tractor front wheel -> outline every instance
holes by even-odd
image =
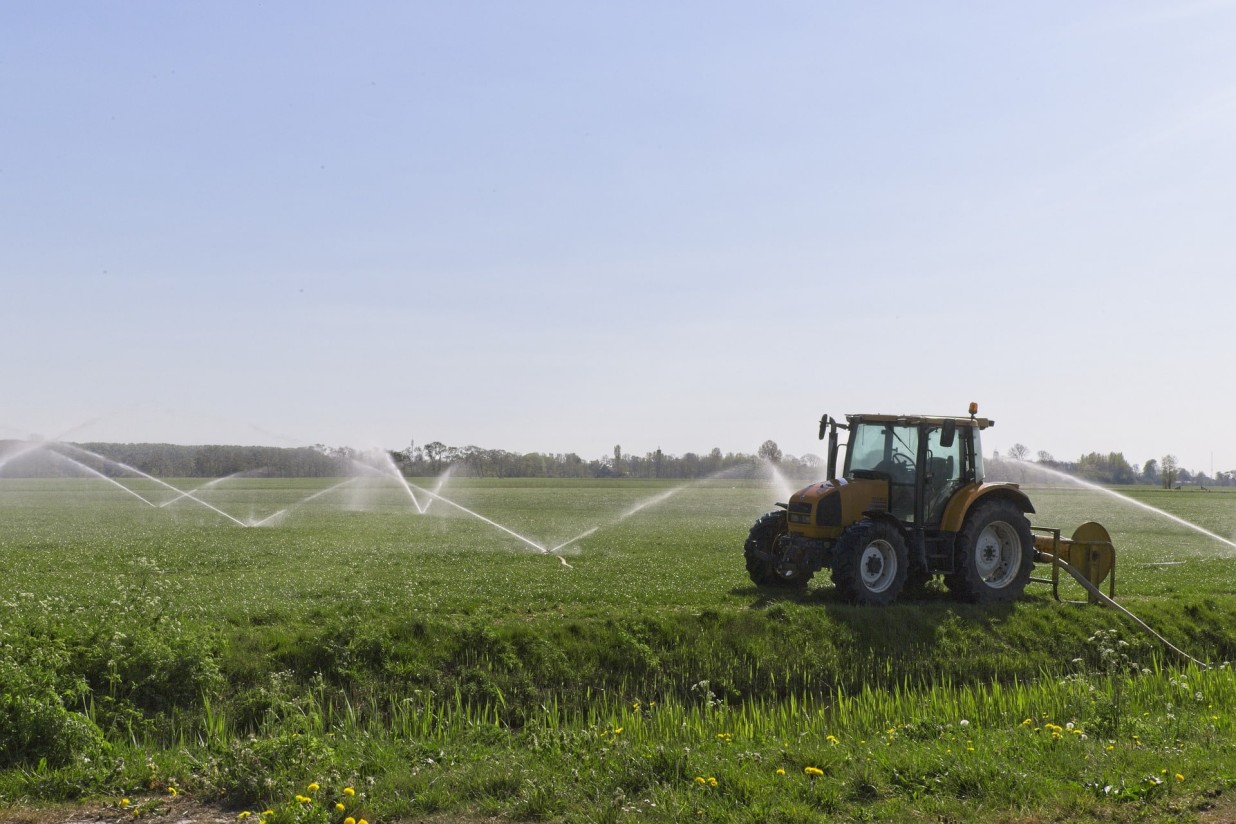
[[[905,586],[909,570],[907,545],[899,529],[889,523],[881,521],[861,521],[845,532],[835,545],[832,569],[832,579],[840,594],[845,600],[864,605],[886,605],[894,602]]]
[[[786,557],[784,543],[778,540],[788,532],[787,512],[778,510],[767,513],[756,521],[751,529],[744,548],[747,570],[752,581],[759,586],[775,587],[788,589],[805,587],[813,573],[805,570],[793,560]]]
[[[998,500],[979,504],[970,512],[957,535],[955,573],[946,577],[945,582],[955,599],[976,603],[1008,602],[1019,598],[1028,584],[1034,561],[1033,537],[1028,520],[1018,506],[1011,502]]]

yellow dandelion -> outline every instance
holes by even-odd
[[[340,802],[335,804],[335,809],[340,812],[345,811],[346,807],[343,803]]]
[[[315,782],[308,785],[307,790],[310,794],[316,792],[320,789],[320,785]]]
[[[242,820],[247,818],[251,816],[251,812],[247,810],[240,812],[237,816],[237,820]]]
[[[295,800],[299,803],[304,804],[309,803],[313,800],[309,797],[298,794],[295,796]]]
[[[355,796],[355,790],[351,786],[343,788],[343,794],[350,797]]]
[[[352,817],[347,817],[346,819],[345,817],[343,824],[356,824],[356,820]]]
[[[826,737],[826,741],[833,745],[839,744],[839,739],[835,736],[830,734]]]
[[[696,776],[694,780],[696,783],[702,785],[706,783],[706,779],[702,776]]]
[[[130,799],[126,798],[122,798],[120,801],[120,805],[123,807],[126,807],[130,805]]]
[[[358,824],[369,824],[366,819],[361,818],[357,823]]]
[[[269,817],[274,815],[274,809],[267,809],[260,814],[264,817]]]
[[[823,770],[813,766],[809,766],[804,768],[804,774],[811,776],[824,776]]]
[[[784,776],[786,771],[782,768],[778,768],[776,771],[776,775],[780,776]]]
[[[715,777],[710,776],[707,780],[709,786],[713,787],[717,787],[719,782]]]
[[[1186,780],[1185,779],[1184,775],[1180,773],[1176,773],[1175,778],[1178,782],[1182,781]]]
[[[174,797],[178,795],[178,789],[174,786],[170,786],[167,788],[169,794]]]

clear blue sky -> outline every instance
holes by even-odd
[[[753,451],[768,437],[795,455],[814,450],[818,415],[865,411],[961,414],[971,399],[999,423],[986,438],[989,451],[1020,443],[1063,459],[1118,449],[1136,463],[1171,452],[1192,470],[1235,470],[1232,300],[1236,285],[1236,4],[1181,2],[918,3],[546,2],[4,3],[0,13],[0,435],[96,440],[405,446],[410,440],[599,456],[612,451]]]

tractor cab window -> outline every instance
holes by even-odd
[[[914,488],[917,475],[916,467],[919,436],[917,427],[888,423],[872,422],[859,424],[852,433],[848,450],[849,463],[848,474],[852,477],[861,477],[868,472],[890,481],[889,511],[900,520],[913,521]]]
[[[940,522],[944,509],[954,492],[963,484],[963,451],[967,446],[967,440],[960,431],[951,445],[947,448],[941,445],[941,428],[934,428],[929,431],[927,443],[927,456],[924,484],[926,524],[936,525]]]

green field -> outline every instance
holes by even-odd
[[[917,602],[870,610],[840,603],[824,574],[805,593],[772,595],[747,580],[740,551],[750,523],[785,494],[759,482],[449,480],[440,494],[521,537],[438,500],[423,515],[395,483],[357,482],[306,501],[335,480],[230,480],[197,492],[202,500],[246,524],[287,512],[249,529],[189,498],[153,507],[101,480],[1,480],[0,496],[0,801],[10,807],[79,799],[157,809],[170,790],[240,809],[271,809],[266,822],[412,819],[433,814],[479,819],[816,821],[822,816],[864,820],[1187,820],[1236,787],[1236,680],[1226,665],[1207,670],[1180,663],[1113,610],[1056,603],[1042,584],[1010,608],[955,605],[940,586]],[[1072,529],[1087,519],[1106,524],[1118,549],[1117,586],[1120,601],[1196,658],[1220,664],[1236,652],[1236,548],[1113,497],[1086,489],[1030,489],[1037,525]],[[1228,539],[1236,535],[1236,494],[1136,489],[1130,494]],[[151,481],[125,485],[156,504],[173,496]],[[312,782],[322,785],[309,803],[294,800]]]

